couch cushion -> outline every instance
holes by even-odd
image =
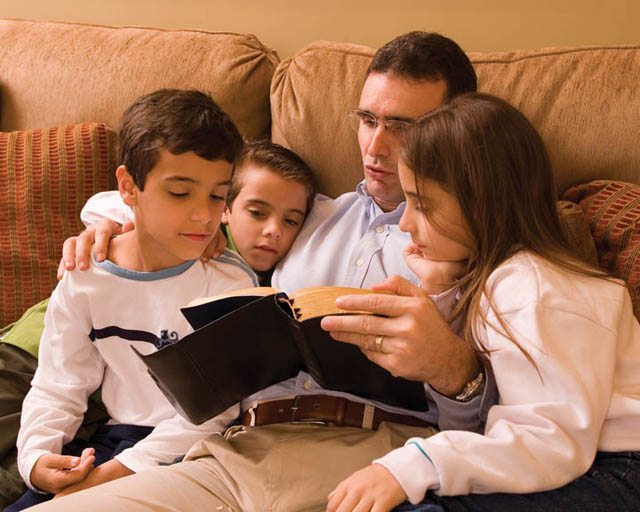
[[[548,149],[559,191],[595,179],[609,179],[640,183],[640,146],[637,141],[640,130],[640,89],[637,85],[637,77],[640,72],[640,46],[628,47],[556,48],[523,51],[469,54],[478,75],[479,89],[506,99],[523,112],[540,132]]]
[[[573,187],[566,191],[564,198],[579,204],[582,208],[589,223],[596,246],[600,266],[610,271],[614,275],[625,280],[631,296],[635,315],[640,320],[640,186],[624,182],[605,180],[597,180],[589,183]]]
[[[115,133],[102,124],[79,124],[39,130],[0,133],[0,246],[0,326],[18,319],[26,308],[49,296],[56,284],[56,271],[64,240],[82,229],[79,213],[86,200],[95,193],[115,187]]]
[[[640,145],[636,142],[640,127],[640,89],[636,84],[640,69],[640,46],[609,48],[563,48],[523,51],[469,54],[479,77],[479,90],[501,96],[523,111],[540,132],[549,150],[559,190],[597,178],[616,179],[640,183]],[[321,191],[333,196],[353,189],[363,174],[356,135],[349,130],[345,118],[347,112],[358,104],[366,69],[374,52],[371,48],[344,43],[316,42],[280,63],[274,75],[271,90],[272,139],[301,154],[318,176]]]
[[[1,129],[7,131],[40,128],[57,125],[99,121],[116,128],[123,110],[140,96],[160,88],[195,88],[209,93],[232,118],[243,135],[250,137],[269,135],[269,85],[278,57],[252,35],[181,30],[166,30],[124,27],[120,28],[64,23],[0,20],[0,83],[3,90]]]
[[[351,109],[357,107],[364,79],[364,74],[374,52],[371,48],[351,44],[320,41],[310,44],[293,56],[284,60],[278,65],[272,81],[271,92],[272,139],[298,153],[310,166],[317,178],[319,191],[333,197],[347,191],[352,191],[357,183],[363,179],[363,169],[356,134],[349,128],[346,116]]]

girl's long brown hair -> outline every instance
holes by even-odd
[[[541,137],[524,115],[505,101],[487,94],[469,93],[457,97],[438,109],[420,118],[405,134],[400,158],[414,174],[416,189],[421,197],[421,183],[426,179],[433,180],[458,200],[473,241],[466,275],[460,280],[461,298],[450,320],[465,315],[463,337],[471,343],[473,339],[473,322],[479,317],[487,321],[480,308],[480,302],[488,277],[501,263],[520,250],[527,250],[572,272],[599,277],[607,277],[606,273],[588,264],[571,248],[562,231],[556,207],[556,191],[548,155]],[[529,361],[533,362],[530,356],[509,330],[502,319],[497,316],[502,332],[515,343]],[[430,223],[435,223],[427,208],[422,208]],[[475,345],[480,351],[486,353],[486,347]]]

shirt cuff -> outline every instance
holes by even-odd
[[[438,426],[440,430],[464,430],[483,434],[489,410],[492,406],[498,403],[499,396],[493,372],[487,368],[483,368],[485,383],[483,393],[466,402],[461,402],[443,395],[425,383],[425,389],[428,395],[436,404],[438,411]]]
[[[20,473],[24,481],[29,489],[39,494],[47,494],[47,492],[40,489],[36,487],[32,484],[30,479],[31,473],[35,464],[39,458],[43,455],[52,453],[46,450],[36,450],[32,451],[24,457],[22,463],[19,464]]]
[[[409,500],[413,504],[420,503],[424,498],[427,491],[431,489],[439,489],[440,481],[435,467],[417,439],[410,439],[404,447],[393,450],[383,457],[372,461],[387,468],[402,487]]]

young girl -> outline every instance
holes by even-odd
[[[463,319],[463,338],[474,345],[485,362],[485,372],[493,372],[500,396],[499,404],[491,407],[483,434],[446,430],[427,439],[413,439],[342,482],[329,496],[329,511],[389,510],[409,499],[396,510],[439,511],[587,510],[640,511],[640,327],[632,312],[630,298],[623,283],[578,259],[564,240],[555,207],[555,190],[549,160],[540,136],[522,114],[501,99],[472,93],[452,100],[449,104],[421,118],[405,136],[399,173],[408,204],[399,227],[410,233],[417,253],[430,262],[465,262],[466,272],[458,282],[461,294],[455,314]],[[380,336],[385,336],[375,359],[384,366],[395,350],[416,339],[426,342],[431,334],[428,325],[442,325],[435,310],[413,307],[426,299],[397,278],[379,284],[378,288],[402,291],[376,334],[357,327],[335,337],[353,341],[359,333],[363,346]],[[338,306],[361,309],[357,298],[346,297]]]

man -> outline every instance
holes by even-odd
[[[430,358],[416,357],[425,348],[408,344],[405,352],[383,360],[376,353],[368,356],[397,375],[424,381],[430,410],[423,412],[402,410],[343,393],[324,390],[305,372],[247,398],[221,415],[228,419],[240,417],[245,426],[232,426],[223,436],[212,436],[192,449],[186,462],[132,476],[49,504],[52,509],[90,508],[96,510],[120,509],[136,503],[136,509],[225,510],[323,510],[329,493],[340,481],[406,441],[409,437],[430,435],[429,425],[480,431],[495,390],[490,381],[481,397],[482,375],[474,352],[456,336],[434,336],[429,344]],[[319,198],[288,256],[275,270],[273,285],[289,291],[315,285],[369,286],[395,273],[415,281],[402,257],[402,249],[411,241],[397,226],[404,208],[404,199],[397,175],[399,140],[403,125],[441,104],[445,99],[476,88],[476,77],[469,60],[456,43],[437,34],[413,32],[392,40],[376,53],[369,68],[358,107],[354,114],[366,179],[354,191],[332,200]],[[98,231],[92,230],[65,246],[65,260],[73,259],[74,249],[85,255],[96,234],[97,252],[106,253],[104,247],[113,230],[104,222]],[[380,349],[384,338],[372,334],[376,349]]]

